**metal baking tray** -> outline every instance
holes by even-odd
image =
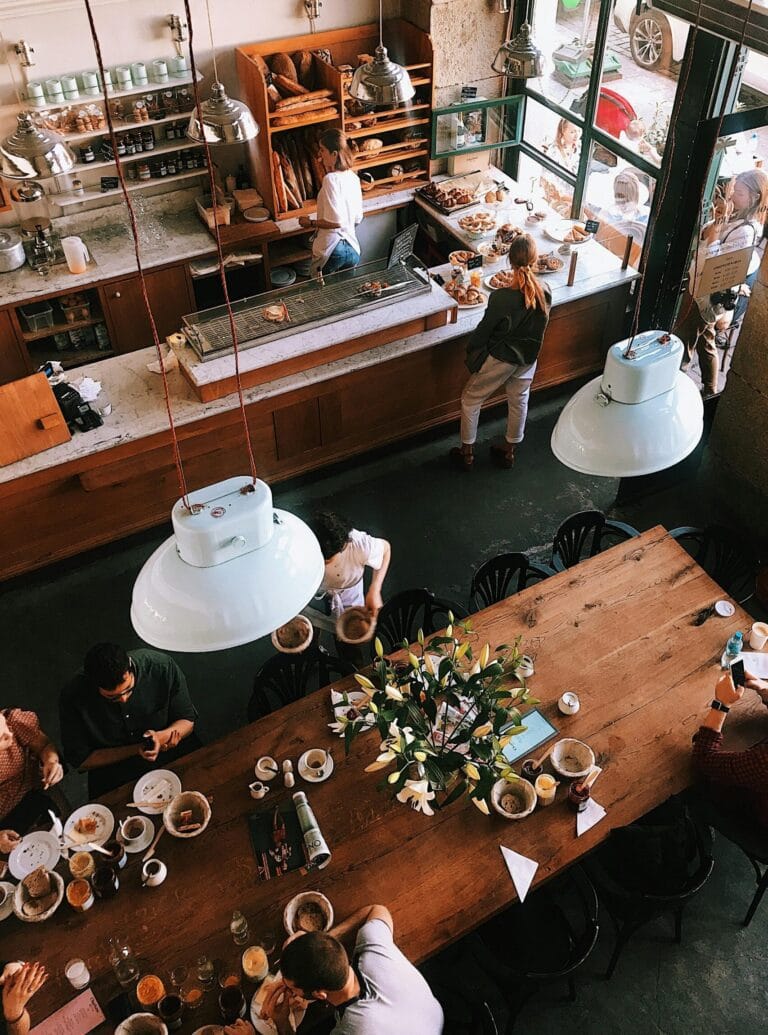
[[[428,270],[414,255],[389,269],[383,259],[325,277],[323,281],[314,279],[295,284],[288,288],[264,293],[238,301],[233,306],[239,349],[247,349],[354,315],[400,302],[404,299],[432,291]],[[232,337],[229,316],[225,305],[187,315],[183,319],[183,329],[189,343],[201,361],[208,361],[233,352]],[[268,306],[284,304],[289,318],[279,323],[266,320],[262,311]],[[387,287],[377,296],[361,290],[364,284],[373,281],[386,282]]]
[[[465,174],[436,181],[437,186],[441,188],[464,187],[471,190],[476,191],[487,176],[481,170],[473,173]],[[464,205],[447,208],[441,205],[428,195],[424,193],[425,187],[419,187],[415,193],[437,211],[445,215],[452,215],[456,213],[465,211],[480,204],[482,199],[478,198]]]

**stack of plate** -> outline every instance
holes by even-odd
[[[292,285],[296,280],[296,271],[291,267],[282,267],[278,266],[271,269],[271,279],[274,287],[286,287]]]

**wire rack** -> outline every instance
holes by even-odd
[[[233,306],[239,348],[250,348],[304,330],[377,308],[389,305],[431,290],[427,274],[418,264],[402,263],[388,270],[382,262],[326,278],[324,285],[314,279],[281,292],[273,291],[244,300]],[[200,360],[210,360],[233,351],[230,323],[225,307],[216,308],[184,317],[185,334]],[[270,321],[263,315],[267,307],[283,304],[289,317],[281,322]],[[378,296],[363,290],[364,284],[373,280],[387,285]]]

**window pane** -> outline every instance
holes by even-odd
[[[532,29],[534,39],[544,58],[544,74],[539,78],[528,80],[527,86],[569,110],[584,95],[588,86],[591,69],[591,61],[600,4],[588,0],[582,0],[576,6],[569,0],[567,7],[555,0],[537,0],[534,11]]]
[[[741,80],[736,111],[768,105],[768,56],[753,50],[749,50],[745,69]]]
[[[680,63],[684,55],[689,26],[680,19],[648,6],[637,16],[635,0],[616,0],[609,28],[600,97],[595,121],[597,126],[652,163],[658,165],[666,143],[670,115],[677,87]]]
[[[544,201],[564,217],[569,217],[571,213],[573,189],[567,181],[557,176],[524,153],[520,153],[517,179],[522,189],[528,190],[536,208],[539,200]]]
[[[578,125],[560,116],[543,105],[529,97],[526,102],[526,112],[523,139],[574,175],[577,171],[581,150],[581,130]]]
[[[581,216],[598,220],[601,225],[596,235],[599,242],[619,257],[624,256],[627,236],[631,235],[633,239],[629,262],[635,267],[639,261],[646,233],[655,184],[652,178],[600,145],[594,145],[591,155]]]

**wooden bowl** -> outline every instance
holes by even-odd
[[[29,898],[22,881],[17,885],[13,896],[13,911],[20,920],[27,923],[39,923],[45,921],[54,914],[62,902],[64,895],[64,880],[57,872],[48,870],[56,890],[56,897],[52,905],[42,913],[36,916],[25,915],[22,907]]]
[[[309,904],[317,905],[323,912],[325,920],[322,930],[327,931],[333,926],[334,916],[334,911],[331,903],[326,896],[317,891],[307,891],[296,895],[285,906],[283,917],[285,930],[290,935],[303,928],[297,927],[297,913],[302,906]]]
[[[336,624],[336,635],[338,639],[347,644],[355,645],[369,642],[373,637],[377,623],[375,618],[371,616],[365,607],[356,606],[346,609],[338,618]],[[366,625],[366,631],[361,635],[355,636],[349,629],[350,623],[357,620]]]
[[[149,1013],[135,1013],[124,1019],[115,1030],[115,1035],[168,1035],[168,1029],[164,1022],[156,1015]]]
[[[556,771],[561,775],[569,779],[575,779],[587,776],[595,765],[595,757],[593,751],[587,744],[572,738],[565,738],[556,742],[551,753],[551,762]]]
[[[211,817],[211,807],[205,795],[196,791],[183,791],[172,798],[163,811],[163,822],[167,831],[175,837],[186,839],[197,837],[206,829]],[[181,812],[189,810],[192,812],[191,822],[202,824],[198,829],[191,831],[179,831],[180,817]]]
[[[271,639],[274,646],[278,651],[288,654],[300,653],[307,649],[312,641],[314,632],[313,627],[309,619],[302,615],[297,615],[287,623],[271,633]],[[289,635],[293,638],[301,637],[295,646],[287,646],[280,642],[280,632]]]
[[[521,778],[511,781],[501,779],[494,784],[491,790],[491,803],[496,812],[505,819],[518,820],[526,817],[532,813],[537,803],[537,796],[534,786],[527,780]],[[513,796],[516,802],[516,807],[514,811],[510,811],[509,806],[505,807],[502,802]]]

